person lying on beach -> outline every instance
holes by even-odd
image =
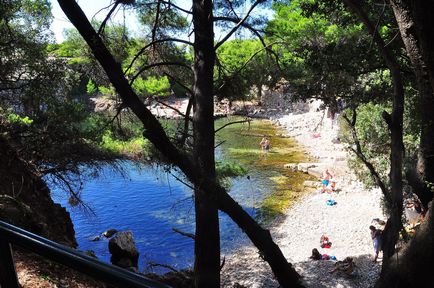
[[[348,275],[351,275],[353,272],[356,266],[354,262],[352,257],[347,257],[342,261],[337,261],[334,268],[328,271],[331,274],[337,271],[343,272]]]
[[[331,256],[326,254],[320,254],[320,252],[315,248],[313,249],[312,250],[312,254],[309,258],[313,260],[336,260],[336,258],[335,256]]]
[[[316,248],[312,249],[312,254],[309,258],[313,260],[322,260],[322,256]]]

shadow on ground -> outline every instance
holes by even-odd
[[[353,288],[357,287],[364,288],[372,287],[377,279],[381,268],[380,262],[374,263],[372,261],[372,255],[362,255],[353,257],[356,268],[354,272],[350,275],[338,271],[332,274],[328,272],[335,267],[335,261],[315,261],[311,260],[294,264],[295,268],[303,278],[303,281],[306,287],[325,288],[335,287],[344,288]]]

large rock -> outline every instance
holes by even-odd
[[[109,229],[105,231],[102,234],[104,237],[109,238],[111,237],[119,231],[115,229]]]
[[[132,268],[132,270],[136,270],[138,267],[138,258],[139,254],[136,248],[135,243],[133,239],[133,235],[131,231],[120,231],[122,232],[117,232],[116,236],[109,240],[109,250],[112,255],[110,260],[112,264],[125,268]]]
[[[18,154],[5,137],[0,136],[0,182],[1,208],[0,219],[11,223],[36,234],[65,245],[73,247],[77,246],[75,238],[75,234],[70,216],[66,209],[53,202],[50,196],[50,190],[42,178],[35,172],[36,168],[29,163],[20,158]]]

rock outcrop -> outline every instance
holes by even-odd
[[[109,242],[109,250],[112,255],[110,260],[112,264],[125,268],[132,269],[130,270],[136,271],[138,267],[138,258],[139,254],[135,245],[132,232],[128,231],[121,231],[116,234]]]
[[[49,188],[40,176],[36,174],[36,170],[33,166],[21,159],[14,149],[12,148],[4,137],[0,137],[0,219],[20,227],[34,233],[59,243],[72,247],[76,247],[75,234],[70,216],[66,209],[57,204],[52,201]]]

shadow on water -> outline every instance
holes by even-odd
[[[193,240],[174,232],[172,227],[188,233],[194,233],[194,208],[191,189],[175,179],[181,174],[171,170],[172,175],[159,166],[145,166],[140,168],[126,161],[123,166],[128,173],[127,178],[115,172],[108,166],[103,169],[103,176],[87,181],[84,185],[82,196],[84,202],[88,203],[96,214],[90,217],[78,209],[70,206],[62,193],[54,188],[52,193],[56,201],[67,207],[73,221],[80,250],[93,250],[100,259],[108,262],[110,257],[108,250],[108,240],[103,237],[98,242],[91,239],[110,228],[132,231],[139,253],[139,270],[145,270],[148,262],[164,264],[180,269],[193,265]],[[306,176],[302,174],[295,174],[283,168],[284,164],[291,162],[301,162],[305,160],[302,148],[290,139],[278,136],[284,132],[276,128],[270,121],[254,120],[248,124],[229,125],[218,132],[216,142],[225,141],[216,150],[216,157],[219,161],[239,164],[248,170],[248,175],[232,178],[229,193],[249,214],[265,223],[269,220],[282,213],[301,191],[301,186]],[[221,244],[223,253],[228,253],[247,243],[248,239],[236,225],[224,214],[220,213]],[[262,151],[258,145],[264,133],[271,137],[271,148],[269,152]],[[234,119],[221,119],[216,124],[216,128],[228,122]],[[167,272],[162,268],[154,268],[154,273]]]

